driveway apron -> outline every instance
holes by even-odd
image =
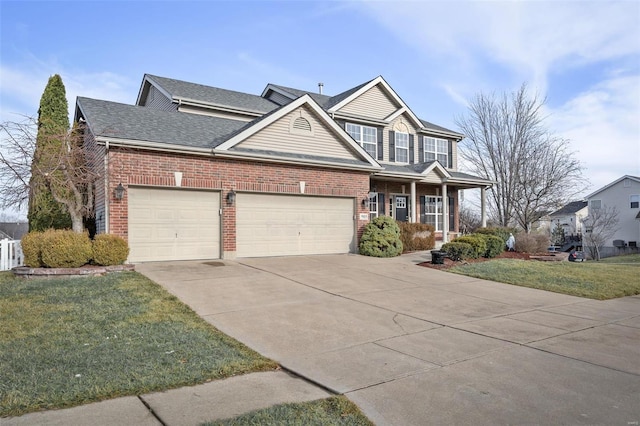
[[[418,255],[381,259],[352,255],[259,258],[217,261],[145,263],[135,268],[169,290],[215,327],[280,363],[285,368],[357,403],[367,416],[379,425],[471,424],[636,424],[640,421],[640,296],[636,296],[602,302],[487,281],[415,266],[422,258]]]

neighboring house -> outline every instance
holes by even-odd
[[[493,182],[458,172],[458,143],[464,135],[419,119],[381,76],[335,96],[331,96],[268,84],[260,96],[145,74],[135,105],[78,97],[75,120],[85,124],[85,140],[99,152],[97,164],[104,165],[106,171],[96,185],[96,231],[121,235],[130,242],[130,261],[198,259],[357,252],[358,239],[370,218],[387,214],[401,221],[428,223],[436,227],[438,240],[446,241],[458,231],[458,191],[479,187],[482,195]]]
[[[0,222],[0,239],[20,240],[24,234],[28,232],[28,222]]]
[[[637,248],[640,243],[640,177],[634,176],[626,175],[594,192],[585,197],[588,203],[588,211],[590,215],[593,210],[605,208],[615,208],[618,213],[618,228],[613,237],[606,242],[601,257],[605,257],[622,253],[628,251],[637,251]]]
[[[575,201],[567,204],[549,215],[551,226],[550,228],[552,233],[558,225],[563,229],[566,237],[577,236],[582,235],[582,219],[587,216],[588,208],[587,209],[588,203],[585,201]]]

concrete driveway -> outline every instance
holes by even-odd
[[[380,259],[354,255],[342,255],[244,259],[233,261],[148,263],[137,265],[136,269],[168,289],[213,325],[294,372],[333,391],[346,394],[378,425],[473,424],[638,424],[640,420],[640,296],[604,301],[596,301],[475,279],[416,266],[426,256],[419,254],[390,259]]]

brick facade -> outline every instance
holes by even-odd
[[[212,156],[179,154],[162,152],[112,148],[108,154],[109,216],[109,232],[128,239],[128,190],[122,200],[116,200],[113,195],[115,187],[120,183],[127,189],[131,186],[144,186],[176,188],[174,172],[183,172],[181,187],[193,189],[216,190],[221,192],[222,224],[222,253],[234,254],[236,250],[236,208],[225,201],[229,191],[280,194],[301,194],[301,182],[305,182],[304,194],[309,195],[342,197],[353,198],[356,202],[357,235],[359,239],[368,220],[360,220],[360,213],[368,213],[368,209],[363,206],[361,202],[369,193],[369,172],[325,168],[306,165],[293,165],[217,158]]]

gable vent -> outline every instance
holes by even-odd
[[[302,117],[297,117],[293,123],[293,129],[303,132],[311,132],[311,125],[309,121],[306,118]]]

